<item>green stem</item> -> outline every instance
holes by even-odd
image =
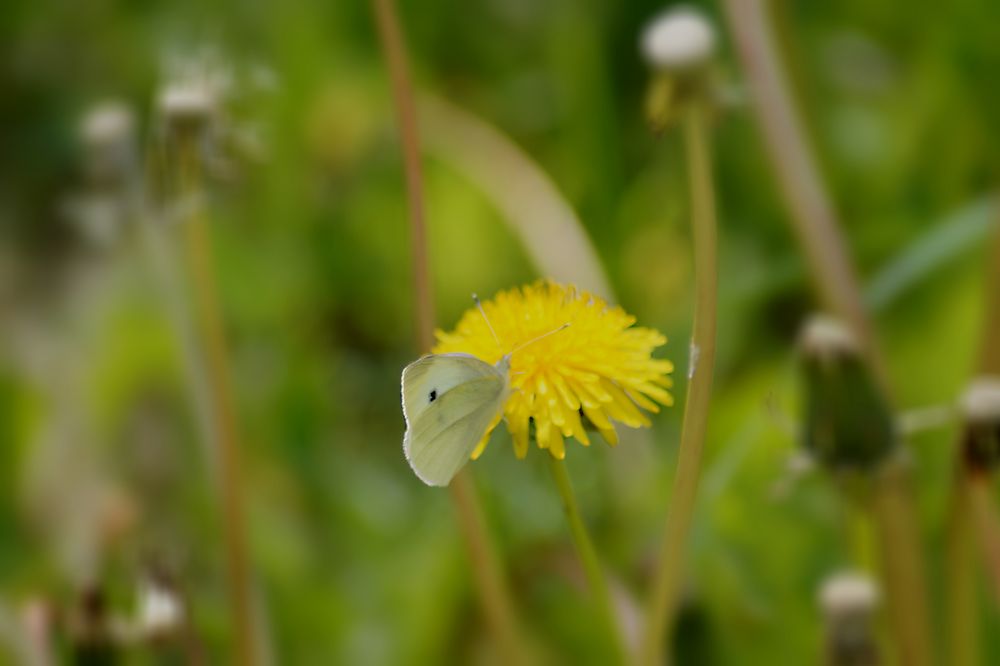
[[[1000,346],[997,342],[1000,331],[1000,223],[996,223],[987,262],[986,300],[984,323],[979,366],[979,373],[990,375],[1000,375]]]
[[[984,482],[969,469],[965,460],[963,427],[954,446],[955,472],[951,492],[951,503],[948,520],[947,569],[949,662],[958,666],[979,664],[979,640],[977,604],[977,574],[975,550],[976,536],[981,544],[990,544],[990,535],[995,529],[990,518],[993,501],[989,490],[976,492]],[[1000,374],[1000,345],[995,344],[1000,331],[1000,224],[993,234],[987,262],[985,312],[978,373],[986,375]],[[992,574],[994,588],[1000,595],[1000,575],[987,553],[986,559],[987,572]]]
[[[623,659],[625,654],[619,625],[605,576],[598,555],[582,518],[570,478],[563,460],[550,455],[546,455],[555,485],[560,496],[574,542],[586,576],[589,588],[600,613],[605,621],[619,659]]]
[[[463,470],[453,478],[449,487],[472,565],[472,570],[478,589],[484,613],[506,664],[523,664],[532,662],[529,649],[523,641],[516,614],[494,545],[487,529],[481,505],[475,494],[475,488],[467,471]]]
[[[873,575],[877,569],[876,556],[876,546],[873,533],[872,517],[869,508],[870,503],[858,498],[851,497],[845,500],[848,506],[849,518],[850,541],[853,551],[854,566],[860,571]]]
[[[880,536],[881,574],[889,602],[890,619],[900,663],[916,666],[932,663],[934,658],[930,643],[929,611],[923,583],[924,579],[922,558],[920,553],[918,531],[911,505],[912,495],[905,463],[891,460],[880,473],[874,493],[873,509]]]
[[[641,664],[663,664],[663,654],[677,604],[688,535],[694,509],[707,425],[715,358],[717,294],[717,236],[715,203],[706,109],[696,101],[687,109],[684,121],[684,135],[689,174],[695,265],[695,312],[691,346],[692,352],[676,476],[668,509],[664,538],[652,586],[652,595],[641,650]]]
[[[784,76],[763,0],[724,0],[728,22],[746,76],[754,92],[755,115],[790,214],[789,219],[808,260],[814,282],[825,306],[849,325],[863,345],[867,363],[884,388],[888,389],[888,372],[863,304],[858,280],[839,229],[837,215],[808,142],[804,126]],[[881,542],[882,568],[895,639],[904,664],[923,664],[932,658],[929,619],[921,550],[911,494],[902,464],[893,460],[876,488],[873,507]]]
[[[948,618],[948,663],[957,666],[973,666],[979,663],[978,651],[976,571],[969,496],[964,469],[957,469],[951,492],[946,559]]]
[[[233,620],[236,663],[242,666],[252,666],[258,663],[253,628],[252,598],[250,588],[250,557],[248,551],[241,446],[228,362],[228,355],[220,311],[212,259],[211,243],[204,214],[198,202],[200,195],[200,167],[195,137],[187,134],[180,138],[180,169],[182,202],[193,207],[185,223],[187,254],[193,290],[194,302],[201,341],[204,350],[210,395],[211,414],[218,437],[221,499],[223,506],[223,534],[228,579],[229,599]]]

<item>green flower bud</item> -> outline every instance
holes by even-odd
[[[970,471],[987,472],[994,470],[1000,462],[1000,377],[987,377],[976,378],[970,385],[963,397],[960,404],[964,422],[963,441],[962,445],[965,464]]]
[[[872,470],[893,450],[897,441],[894,420],[886,400],[863,359],[860,346],[852,333],[841,322],[819,315],[806,323],[800,339],[804,385],[804,417],[803,444],[807,451],[824,465],[837,469]]]

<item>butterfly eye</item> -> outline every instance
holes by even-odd
[[[429,402],[433,402],[435,401],[437,397],[437,393],[436,389],[432,389],[429,395]]]

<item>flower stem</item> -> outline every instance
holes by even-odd
[[[410,227],[417,345],[421,353],[427,353],[433,345],[434,312],[427,247],[420,145],[413,93],[402,30],[392,0],[370,0],[383,52],[390,76],[403,157]],[[485,616],[506,663],[523,664],[529,660],[506,579],[501,569],[472,480],[466,471],[460,471],[448,486],[458,515],[460,527],[472,562],[473,573]]]
[[[419,348],[425,354],[433,346],[434,308],[428,263],[423,180],[420,152],[420,145],[414,99],[403,35],[395,8],[393,0],[372,0],[372,4],[380,39],[390,76],[403,159],[411,237],[412,274],[416,309],[416,328]]]
[[[862,301],[859,283],[838,228],[837,215],[822,181],[816,161],[809,148],[804,129],[781,69],[778,54],[762,0],[725,0],[728,22],[754,96],[755,114],[781,190],[789,209],[791,222],[809,262],[815,285],[826,307],[850,325],[862,345],[869,366],[884,388],[889,388],[885,361],[878,348]],[[896,642],[904,664],[925,664],[932,655],[923,565],[907,474],[900,461],[890,461],[875,493],[873,506],[880,535],[884,577]]]
[[[695,306],[691,360],[676,475],[668,508],[664,538],[652,586],[652,595],[641,650],[641,664],[663,664],[663,653],[678,599],[687,539],[694,509],[707,423],[713,375],[716,339],[717,279],[717,237],[715,204],[706,110],[700,102],[692,102],[684,117],[684,136],[689,175],[695,264]]]
[[[992,497],[986,482],[968,468],[965,459],[963,435],[960,434],[954,446],[956,471],[951,488],[951,504],[948,519],[948,533],[947,566],[949,663],[964,666],[979,663],[979,640],[977,607],[977,581],[974,551],[976,529],[998,599],[1000,599],[1000,571],[990,555],[990,544],[996,544],[998,531]],[[987,263],[986,304],[978,372],[985,375],[1000,375],[1000,347],[995,342],[1000,334],[1000,225],[994,232]]]
[[[812,269],[815,284],[826,307],[849,324],[861,342],[867,359],[882,381],[886,378],[883,360],[877,352],[869,321],[864,308],[858,281],[838,227],[837,216],[806,138],[806,134],[781,68],[773,34],[768,24],[764,0],[725,0],[729,23],[753,96],[756,117],[782,193],[790,212],[790,221]]]
[[[475,488],[467,472],[461,471],[453,479],[449,486],[466,544],[487,621],[507,664],[524,664],[530,662],[529,654],[522,640],[513,604],[497,556],[496,550],[488,533],[481,505],[475,494]]]
[[[849,521],[850,540],[855,568],[871,575],[877,570],[876,557],[876,545],[874,541],[871,516],[869,508],[870,504],[863,501],[859,498],[847,498]]]
[[[984,335],[981,342],[979,369],[980,373],[986,375],[1000,375],[1000,344],[996,344],[1000,333],[1000,224],[995,224],[992,242],[987,259],[988,273],[985,292],[987,299],[984,322]]]
[[[976,529],[982,560],[985,566],[995,604],[1000,605],[1000,524],[993,494],[992,478],[983,474],[967,474],[966,490],[969,504],[970,516]]]
[[[929,614],[923,576],[923,566],[919,545],[918,530],[910,501],[912,497],[907,470],[903,463],[891,461],[881,471],[874,490],[873,509],[880,536],[881,572],[889,602],[890,619],[900,663],[917,666],[931,663],[934,658],[930,643]]]
[[[565,462],[550,455],[546,455],[555,485],[560,496],[574,542],[583,567],[590,591],[603,618],[619,659],[624,659],[625,654],[618,622],[605,576],[598,555],[582,518]]]
[[[979,663],[978,646],[976,566],[974,567],[972,523],[970,512],[970,502],[965,469],[958,468],[951,491],[946,559],[948,618],[948,663],[957,666],[973,666]]]
[[[205,356],[212,409],[211,413],[218,436],[218,457],[224,520],[223,527],[230,604],[233,617],[236,663],[242,666],[252,666],[258,663],[254,638],[249,556],[247,542],[243,476],[239,435],[228,365],[228,355],[219,306],[211,252],[211,244],[204,214],[200,205],[201,189],[200,165],[195,137],[188,134],[180,138],[181,198],[191,208],[184,225],[186,246],[200,336]]]

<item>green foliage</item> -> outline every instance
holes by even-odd
[[[233,170],[212,177],[208,208],[244,449],[255,582],[264,641],[280,663],[488,663],[490,641],[448,493],[420,485],[403,460],[398,374],[415,355],[406,201],[387,79],[368,9],[363,2],[225,4],[212,2],[46,3],[13,0],[0,11],[0,320],[5,335],[0,380],[0,603],[13,609],[38,596],[69,609],[84,575],[63,560],[58,509],[40,501],[52,490],[38,470],[50,464],[60,487],[86,477],[119,493],[136,515],[102,549],[92,574],[117,594],[115,612],[132,613],[134,583],[150,559],[166,559],[178,575],[210,663],[225,663],[230,648],[215,461],[202,443],[196,404],[185,383],[184,354],[139,230],[129,221],[109,245],[99,245],[66,219],[61,201],[83,187],[75,129],[82,111],[107,96],[125,100],[137,112],[145,155],[156,145],[154,106],[165,52],[195,53],[206,42],[222,53],[245,92],[231,103],[230,122],[260,132],[260,153],[233,156]],[[983,298],[981,240],[992,225],[1000,102],[997,6],[985,0],[899,5],[858,1],[843,3],[778,3],[777,17],[787,60],[857,263],[872,286],[868,293],[902,409],[952,402],[973,369]],[[851,563],[835,489],[826,476],[807,477],[779,498],[774,492],[798,443],[782,422],[797,418],[802,398],[793,368],[795,330],[817,304],[747,105],[722,111],[714,128],[721,228],[719,355],[709,430],[708,457],[697,513],[677,652],[685,663],[799,664],[817,661],[822,632],[815,591],[826,573]],[[683,161],[676,136],[650,137],[642,115],[647,75],[638,55],[637,33],[658,2],[400,2],[417,84],[494,124],[550,175],[580,217],[623,307],[669,336],[678,396],[683,396],[690,327],[692,268]],[[607,652],[539,451],[515,461],[506,435],[498,432],[482,459],[471,465],[524,622],[542,648],[574,663],[600,663]],[[568,460],[584,513],[618,586],[642,600],[663,521],[682,413],[680,405],[656,414],[651,432],[627,433],[618,447],[568,445]],[[431,267],[440,326],[451,327],[473,291],[484,295],[535,278],[537,269],[491,202],[449,165],[430,154],[425,161]],[[923,545],[931,556],[932,591],[939,599],[952,428],[920,434],[912,446]],[[144,437],[128,425],[152,401],[152,420],[164,431],[150,468],[140,464]],[[61,423],[68,457],[45,457],[51,423]],[[987,662],[1000,660],[999,632],[983,631]],[[721,67],[725,81],[742,86],[728,46]],[[54,361],[39,371],[29,356],[37,346]],[[255,77],[273,77],[273,88],[253,89]]]

